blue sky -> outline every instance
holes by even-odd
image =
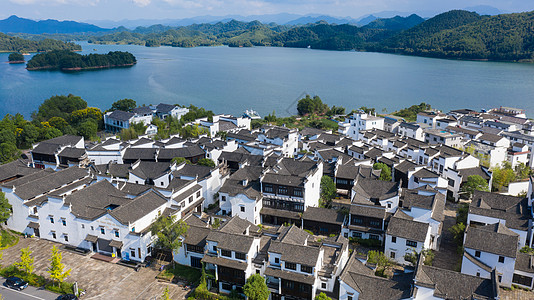
[[[207,15],[219,16],[230,15],[248,15],[285,13],[306,14],[325,14],[344,17],[348,16],[356,18],[366,14],[384,11],[417,12],[435,13],[457,8],[462,8],[480,5],[489,5],[506,12],[516,12],[534,10],[534,0],[386,0],[0,0],[0,20],[16,13],[20,17],[35,19],[84,20],[162,19],[177,19]]]

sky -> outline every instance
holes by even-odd
[[[534,0],[368,0],[0,0],[0,20],[12,15],[33,19],[50,19],[82,21],[87,20],[112,20],[116,21],[126,19],[132,20],[139,19],[178,19],[209,15],[215,16],[236,15],[254,15],[288,13],[303,15],[308,14],[323,14],[340,17],[347,17],[357,18],[363,15],[385,11],[413,12],[421,14],[428,18],[429,14],[481,5],[487,5],[495,7],[504,12],[517,12],[534,10]]]

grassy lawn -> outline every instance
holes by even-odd
[[[196,284],[200,279],[201,275],[201,271],[198,269],[193,268],[186,266],[176,264],[175,263],[174,268],[166,269],[164,271],[161,275],[165,277],[169,277],[173,275],[179,278],[187,281],[193,284]]]
[[[2,230],[0,234],[1,238],[0,249],[4,249],[14,245],[18,243],[19,237],[16,233],[11,232],[7,230]]]

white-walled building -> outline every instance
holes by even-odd
[[[345,122],[339,122],[339,133],[347,136],[354,140],[359,140],[361,131],[365,131],[370,130],[375,128],[379,129],[384,130],[384,118],[378,117],[363,112],[355,113],[347,118],[346,117]]]

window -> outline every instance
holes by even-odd
[[[221,256],[230,257],[231,257],[231,251],[227,250],[221,249]]]
[[[503,256],[499,256],[499,260],[498,258],[499,263],[504,263],[505,261],[505,257]]]
[[[391,239],[392,244],[393,243],[396,243],[396,237],[393,236]]]
[[[292,270],[296,270],[296,265],[295,263],[285,262],[285,268],[288,269]]]
[[[275,259],[275,264],[280,264],[279,258],[277,256]]]
[[[417,247],[417,242],[408,240],[406,242],[406,246],[415,247]]]
[[[115,230],[115,237],[118,238],[119,238],[119,230]]]
[[[188,203],[192,203],[193,201],[193,196],[189,197],[188,201],[190,202]]]
[[[239,252],[235,252],[235,258],[238,259],[242,260],[246,260],[246,254],[244,253]]]
[[[61,220],[63,226],[66,226],[66,220],[64,219]]]
[[[287,195],[288,194],[288,190],[287,187],[283,186],[279,186],[278,189],[278,193],[283,195]]]
[[[500,283],[502,280],[502,275],[498,275],[498,282]]]
[[[241,212],[245,212],[245,207],[243,206],[240,207]]]
[[[351,296],[347,296],[347,300],[353,300],[353,297]]]
[[[369,222],[370,226],[377,227],[381,226],[381,225],[380,221],[371,221]]]
[[[323,282],[321,284],[321,288],[324,289],[328,288],[327,287],[327,284]]]
[[[313,267],[309,266],[301,265],[301,272],[312,274],[313,272]]]
[[[84,224],[81,224],[81,228],[84,229],[85,228]]]
[[[100,230],[101,234],[105,234],[105,228],[101,227]]]
[[[201,192],[199,191],[197,191],[196,196],[197,198],[201,196]]]
[[[391,202],[388,202],[387,204],[387,208],[391,208],[392,206]]]
[[[370,234],[369,237],[369,239],[375,240],[379,240],[380,239],[378,235],[372,234]]]
[[[477,272],[476,275],[476,277],[480,277],[480,272]]]
[[[94,229],[94,227],[92,225],[91,228],[92,232]]]
[[[135,249],[130,249],[130,253],[131,257],[135,257]]]
[[[362,233],[360,232],[353,232],[352,235],[353,237],[360,238],[362,237]]]
[[[479,257],[478,258],[481,256],[481,252],[479,251],[475,251],[475,257]]]
[[[67,242],[70,241],[68,239],[68,235],[64,235],[64,239],[66,243]]]
[[[354,217],[350,218],[352,219],[352,223],[355,224],[361,224],[363,223],[363,219]]]
[[[302,197],[303,195],[302,189],[298,188],[295,188],[294,191],[294,196]]]
[[[53,225],[54,222],[54,220],[53,216],[50,216],[50,221]]]
[[[264,191],[267,192],[272,193],[273,191],[273,186],[270,184],[264,184]]]
[[[225,202],[226,200],[226,196],[222,196],[221,199],[222,202]]]
[[[390,258],[395,259],[396,253],[395,252],[391,252],[390,254]]]
[[[56,239],[56,233],[55,232],[51,232],[52,238],[55,239]]]
[[[213,248],[212,246],[213,252],[217,252],[217,246],[213,246]]]

